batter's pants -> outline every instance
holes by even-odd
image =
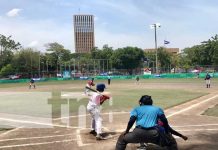
[[[100,115],[100,108],[96,108],[90,107],[88,106],[87,108],[89,113],[90,113],[92,119],[91,120],[91,129],[96,131],[98,133],[96,134],[101,134],[102,132],[102,119]]]

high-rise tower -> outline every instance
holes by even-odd
[[[93,47],[94,49],[95,44],[94,35],[94,16],[92,15],[74,15],[74,30],[75,48],[75,52],[78,53],[88,53],[90,52]]]

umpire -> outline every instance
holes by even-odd
[[[150,143],[159,144],[159,134],[157,128],[157,123],[159,118],[164,124],[165,131],[168,132],[168,122],[162,109],[158,107],[154,106],[152,106],[153,102],[151,96],[145,95],[144,94],[139,101],[139,106],[133,109],[130,114],[130,119],[127,126],[126,131],[120,135],[116,144],[116,150],[125,150],[128,143]],[[129,131],[135,122],[136,122],[136,126],[134,130],[130,133]]]

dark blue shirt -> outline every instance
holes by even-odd
[[[205,80],[209,80],[211,77],[208,73],[205,78]]]

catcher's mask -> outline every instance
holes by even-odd
[[[153,100],[152,100],[151,96],[147,95],[143,95],[140,99],[139,102],[140,106],[143,105],[152,105],[153,104]]]
[[[96,89],[97,91],[102,92],[103,92],[106,87],[105,84],[101,83],[102,84],[97,84]]]

